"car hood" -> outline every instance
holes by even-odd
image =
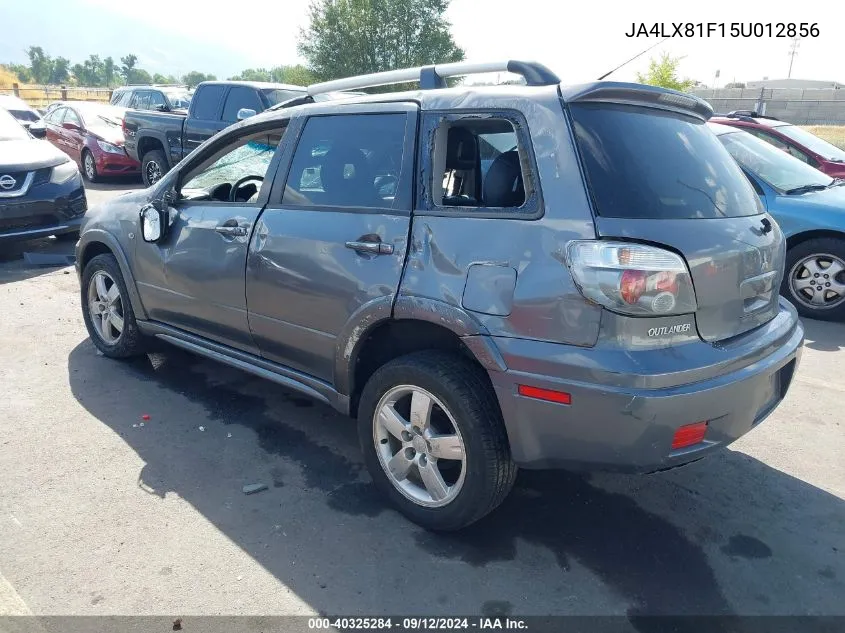
[[[30,171],[36,169],[58,165],[70,159],[67,155],[47,141],[32,139],[25,140],[0,141],[0,172],[7,172]]]

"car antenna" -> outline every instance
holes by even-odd
[[[666,37],[659,41],[655,44],[647,48],[631,58],[606,73],[598,78],[599,81],[604,79],[613,73],[637,58],[661,44],[671,38]]]

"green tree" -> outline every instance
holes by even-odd
[[[660,58],[651,58],[648,70],[645,74],[637,73],[637,82],[644,84],[653,85],[685,92],[689,90],[696,85],[696,81],[688,78],[678,79],[678,68],[682,57],[672,57],[669,53],[663,53]]]
[[[113,58],[110,56],[104,59],[102,71],[105,85],[109,87],[116,86],[117,68]]]
[[[256,69],[250,68],[242,71],[237,75],[229,78],[230,80],[241,81],[262,81],[267,82],[272,81],[271,74],[269,70],[262,68]]]
[[[49,82],[52,71],[52,61],[49,55],[45,53],[42,47],[38,46],[32,46],[27,49],[27,54],[30,61],[30,74],[35,82],[41,84],[45,84]]]
[[[53,60],[49,83],[56,85],[65,83],[68,81],[70,74],[69,75],[70,61],[66,58],[62,57],[58,57]]]
[[[18,80],[23,83],[31,82],[33,78],[29,67],[23,64],[10,63],[5,65],[8,70],[17,76]]]
[[[120,58],[122,66],[120,72],[127,84],[131,83],[133,72],[137,63],[137,56],[133,54],[128,55]]]
[[[153,83],[153,79],[149,72],[143,69],[135,68],[130,74],[130,81],[127,83],[140,84],[149,84]]]
[[[198,71],[191,71],[182,77],[182,82],[190,88],[192,88],[204,81],[211,81],[216,80],[216,76],[212,74],[205,74]]]
[[[309,26],[299,31],[298,51],[307,60],[308,68],[319,81],[412,66],[459,61],[464,58],[464,51],[455,44],[450,32],[450,24],[443,16],[451,0],[312,0],[309,10]]]
[[[306,86],[316,81],[314,75],[305,66],[301,65],[284,65],[274,67],[271,71],[271,81],[278,83]]]

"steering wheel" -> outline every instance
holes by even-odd
[[[242,186],[246,183],[252,181],[256,181],[263,184],[264,177],[257,175],[249,175],[241,178],[236,181],[232,186],[232,188],[229,194],[229,202],[238,202],[237,197],[237,193]]]

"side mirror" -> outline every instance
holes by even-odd
[[[162,239],[165,233],[167,226],[167,211],[161,211],[151,204],[143,207],[140,212],[141,233],[142,237],[145,242],[156,242]]]
[[[80,126],[74,123],[70,122],[65,122],[61,124],[64,129],[65,129],[73,131],[78,131],[81,129]]]
[[[256,115],[258,113],[254,109],[248,108],[240,108],[237,114],[237,119],[238,121],[246,119]]]
[[[155,106],[155,110],[161,112],[166,112],[170,110],[167,105],[163,104],[159,104]]]
[[[29,127],[29,131],[32,136],[39,139],[43,139],[46,138],[47,132],[46,125],[42,122],[34,122]]]

